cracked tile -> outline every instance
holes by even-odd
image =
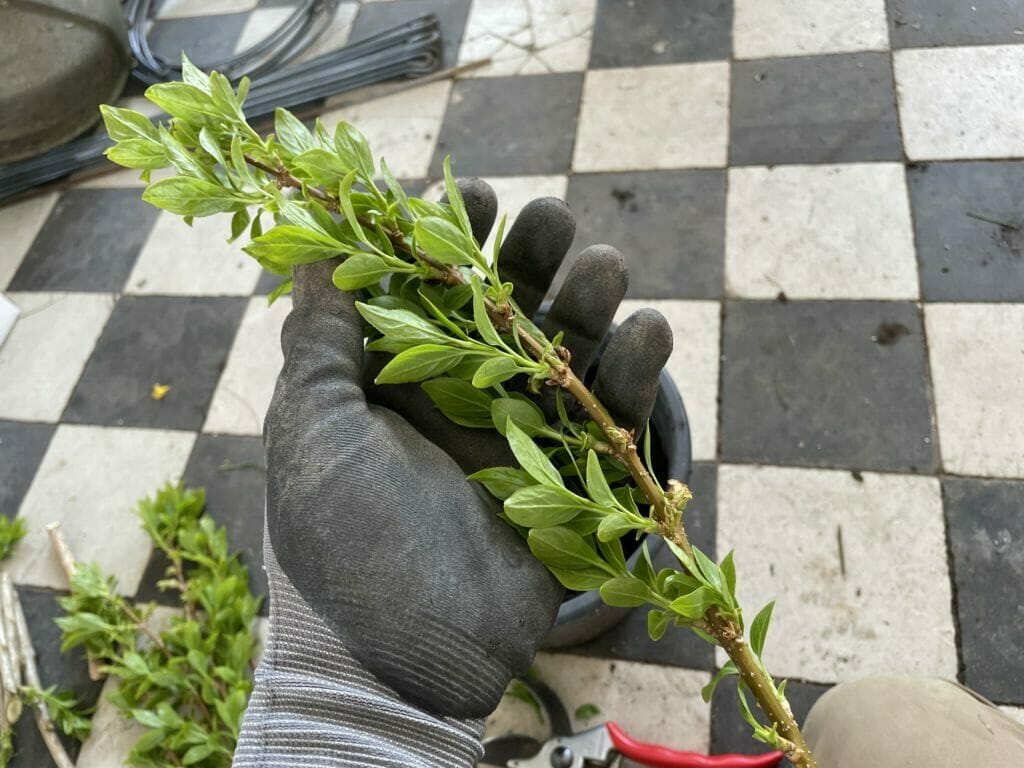
[[[487,58],[493,59],[491,64],[467,73],[468,77],[539,74],[585,70],[590,52],[596,0],[473,0],[459,55],[459,64]]]

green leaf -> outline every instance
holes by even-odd
[[[724,581],[721,571],[718,565],[700,550],[696,547],[692,547],[692,551],[695,562],[700,572],[706,582],[714,591],[721,592]]]
[[[724,582],[724,589],[731,602],[735,602],[736,578],[736,573],[732,549],[723,559],[720,565],[720,570],[723,576]]]
[[[718,671],[709,683],[702,688],[701,695],[705,703],[709,703],[716,687],[724,677],[738,674],[738,670],[733,662],[729,661]]]
[[[18,517],[13,519],[9,518],[4,515],[0,515],[0,562],[10,556],[15,546],[27,533],[27,528],[24,518]]]
[[[495,271],[497,271],[500,248],[503,242],[504,232],[507,220],[507,215],[503,215],[499,222],[494,241],[492,260],[492,266]]]
[[[217,185],[205,180],[180,176],[176,176],[151,183],[142,194],[142,199],[157,207],[179,215],[203,217],[232,210],[246,200]]]
[[[159,130],[159,138],[172,165],[183,175],[206,180],[214,184],[219,188],[223,186],[217,182],[200,157],[185,147],[180,137],[173,134],[161,126]],[[229,190],[225,187],[224,192],[230,194]]]
[[[357,171],[365,182],[372,183],[375,173],[374,165],[371,151],[365,137],[348,122],[340,121],[336,127],[334,137],[334,146],[343,163],[349,168]]]
[[[141,169],[157,169],[165,167],[170,163],[165,148],[156,140],[133,138],[119,141],[116,145],[107,149],[105,154],[109,160],[123,167]]]
[[[658,610],[652,610],[648,612],[647,621],[648,634],[653,641],[658,641],[663,637],[669,625],[670,619],[670,615],[666,611]]]
[[[601,586],[600,591],[602,599],[607,605],[615,607],[635,607],[645,604],[649,597],[649,589],[644,583],[632,577],[617,577],[606,582]]]
[[[337,188],[341,181],[347,174],[349,170],[336,155],[323,149],[315,148],[306,151],[292,159],[292,165],[301,177],[308,179],[314,184],[331,189]]]
[[[342,290],[353,291],[378,283],[381,279],[392,271],[378,256],[366,253],[359,253],[348,256],[335,270],[333,274],[333,281],[336,287]]]
[[[156,126],[149,118],[134,110],[106,105],[101,105],[100,109],[106,130],[111,139],[119,142],[127,140],[138,139],[154,142],[158,142],[158,132]]]
[[[597,536],[600,541],[608,541],[617,540],[630,531],[634,530],[638,527],[635,522],[625,515],[620,513],[613,513],[604,516],[597,530]]]
[[[509,519],[518,524],[530,528],[543,528],[560,525],[573,519],[581,510],[585,501],[566,489],[547,485],[537,485],[519,489],[505,500],[504,510]]]
[[[597,453],[593,450],[588,450],[586,473],[586,482],[588,494],[598,504],[611,510],[620,508],[617,500],[613,494],[604,475]]]
[[[528,542],[531,551],[535,557],[549,567],[570,570],[576,570],[594,567],[601,567],[601,560],[594,549],[583,537],[566,527],[533,528],[529,533]]]
[[[348,173],[341,181],[339,185],[339,203],[346,220],[353,230],[356,236],[363,242],[367,242],[367,237],[363,230],[353,206],[351,195],[351,189],[352,185],[356,179],[357,172],[354,170]]]
[[[365,320],[388,339],[409,344],[438,343],[443,344],[449,342],[449,337],[426,319],[410,311],[401,309],[388,309],[357,301],[356,308]]]
[[[771,601],[763,607],[753,620],[750,627],[750,636],[749,641],[751,647],[759,657],[762,653],[766,639],[775,602]]]
[[[250,216],[247,209],[241,209],[234,213],[231,220],[231,231],[228,243],[233,242],[243,234],[248,228],[250,221]]]
[[[605,559],[613,568],[618,574],[628,574],[623,548],[620,539],[613,539],[609,541],[604,541],[598,540],[598,548]]]
[[[656,575],[651,560],[646,540],[641,546],[641,550],[633,569],[634,576],[650,586],[654,586],[656,581]]]
[[[255,258],[283,266],[289,266],[312,263],[337,256],[348,248],[338,241],[324,234],[292,225],[279,225],[254,240],[242,250]]]
[[[521,368],[513,358],[505,355],[488,358],[477,370],[472,379],[473,386],[483,389],[505,381],[520,373],[529,372],[527,368]]]
[[[583,720],[587,720],[600,715],[601,711],[597,706],[592,703],[586,703],[576,708],[574,715],[576,719]]]
[[[315,148],[314,142],[311,133],[302,122],[287,110],[278,107],[275,111],[275,135],[278,141],[283,147],[294,155],[298,155]]]
[[[208,744],[198,744],[188,749],[184,754],[182,758],[182,765],[187,766],[196,764],[204,760],[216,751],[215,746]]]
[[[564,490],[564,482],[561,476],[550,460],[529,436],[513,422],[507,425],[506,437],[512,451],[521,467],[538,482],[560,487]],[[578,507],[586,506],[586,500],[579,499],[582,503]],[[575,500],[579,498],[571,494]]]
[[[471,287],[473,300],[474,322],[482,339],[490,345],[496,347],[505,347],[487,312],[483,290],[479,278],[474,274],[471,278]]]
[[[524,399],[512,398],[497,398],[491,402],[491,418],[495,429],[504,436],[506,432],[507,422],[511,419],[513,423],[528,435],[533,435],[546,428],[546,422],[543,414],[535,404]]]
[[[417,219],[413,232],[418,246],[429,256],[440,263],[450,265],[470,265],[474,263],[473,255],[476,246],[468,237],[453,224],[447,220],[439,217],[431,216]]]
[[[715,592],[708,587],[703,586],[698,589],[677,598],[670,605],[670,609],[681,616],[690,619],[697,619],[702,617],[715,601]]]
[[[444,377],[423,382],[422,387],[437,407],[452,421],[463,426],[477,428],[488,428],[492,427],[491,410],[491,398],[484,392],[474,387],[468,382],[448,377]]]
[[[172,116],[194,125],[208,125],[215,128],[218,123],[232,119],[234,115],[218,106],[208,93],[193,85],[183,82],[165,82],[149,86],[145,92],[146,98]]]
[[[400,205],[407,210],[409,209],[409,201],[404,190],[391,171],[383,158],[380,161],[381,174],[387,188],[392,194]]]
[[[463,198],[451,171],[451,156],[446,155],[443,162],[443,168],[447,201],[455,215],[464,233],[470,237],[474,236],[465,206]]]
[[[202,71],[195,66],[183,51],[181,58],[181,65],[182,81],[208,92],[210,88],[210,78]]]
[[[584,592],[600,588],[603,583],[608,579],[608,574],[597,566],[593,566],[583,569],[565,569],[548,567],[550,571],[566,589],[580,592]]]
[[[535,483],[524,470],[508,467],[492,467],[480,470],[468,476],[469,480],[481,483],[496,499],[505,500],[517,491]]]
[[[380,371],[375,380],[375,384],[394,384],[416,382],[440,375],[462,360],[467,351],[458,348],[433,344],[426,344],[412,347],[398,354]]]

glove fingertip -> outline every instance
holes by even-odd
[[[473,234],[478,243],[482,244],[486,241],[496,219],[498,206],[497,196],[491,185],[482,179],[475,177],[456,181],[462,197]],[[441,202],[447,202],[446,194]]]

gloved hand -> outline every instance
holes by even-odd
[[[267,468],[266,565],[270,583],[270,634],[235,759],[235,766],[472,766],[479,756],[480,719],[493,711],[512,676],[525,672],[555,616],[564,592],[514,531],[496,516],[500,504],[464,476],[483,466],[515,464],[502,437],[493,431],[462,428],[445,419],[418,386],[376,387],[368,384],[381,362],[364,357],[363,322],[354,307],[355,297],[332,286],[333,260],[295,269],[293,307],[282,332],[284,364],[264,428]],[[586,371],[600,346],[628,283],[622,255],[606,245],[586,249],[572,268],[543,325],[548,334],[563,330],[575,370]],[[662,315],[647,309],[628,318],[608,344],[595,385],[604,402],[625,426],[643,425],[653,406],[659,374],[671,349],[672,335]],[[499,258],[502,276],[516,285],[515,297],[525,313],[535,313],[574,238],[575,222],[566,204],[548,197],[528,204],[509,231]],[[492,189],[481,181],[460,184],[476,238],[484,243],[498,208]]]

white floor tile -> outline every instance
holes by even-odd
[[[540,74],[556,72],[579,71],[586,69],[589,57],[596,4],[595,0],[473,0],[459,54],[460,65],[490,57],[492,64],[470,72],[468,76],[492,76]]]
[[[108,678],[103,688],[102,693],[92,720],[92,731],[89,737],[83,744],[75,764],[77,768],[121,768],[127,764],[127,758],[135,743],[149,730],[132,719],[124,718],[109,699],[110,695],[117,691],[118,683],[117,678]]]
[[[697,167],[721,167],[726,164],[728,131],[729,65],[725,62],[704,63],[588,71],[585,77],[573,164],[575,171],[646,170]]]
[[[0,249],[0,291],[6,287],[16,272],[29,248],[49,215],[58,197],[58,193],[50,193],[0,208],[0,232],[3,238],[3,245]]]
[[[1000,706],[999,709],[1015,721],[1024,726],[1024,708],[1005,706]]]
[[[532,668],[538,678],[556,693],[569,713],[574,730],[581,730],[608,721],[616,722],[624,731],[638,740],[658,743],[673,748],[706,753],[709,744],[710,710],[700,697],[700,691],[710,678],[708,673],[671,667],[616,660],[591,658],[574,655],[542,652],[536,657]],[[488,735],[524,732],[544,736],[545,731],[537,726],[537,714],[532,708],[506,696],[498,710],[488,721]],[[592,703],[600,713],[583,721],[575,716],[576,709]]]
[[[110,294],[33,293],[8,293],[8,298],[21,309],[21,313],[7,339],[0,348],[0,418],[55,422],[59,419],[78,379],[113,308],[114,300]]]
[[[160,20],[179,18],[186,18],[198,16],[219,15],[248,12],[253,10],[258,4],[258,0],[165,0],[160,6],[157,16]]]
[[[203,430],[207,432],[248,435],[261,435],[264,416],[273,394],[274,387],[283,362],[280,343],[281,326],[291,307],[290,297],[282,297],[268,308],[266,297],[254,297],[249,302],[213,398]]]
[[[727,293],[738,297],[771,298],[783,290],[789,298],[840,298],[917,299],[919,290],[911,221],[903,167],[894,163],[730,168],[728,189],[725,268]]]
[[[1024,306],[1015,304],[928,304],[924,309],[942,460],[945,471],[959,474],[1022,478],[1024,474]]]
[[[506,237],[523,207],[536,198],[552,196],[564,200],[567,188],[567,176],[522,176],[520,177],[489,177],[485,179],[495,190],[498,203],[498,215],[488,239],[481,249],[487,258],[491,258],[496,231],[502,215],[507,216],[505,231]],[[444,194],[444,182],[439,182],[430,186],[423,194],[424,199],[437,200]]]
[[[1024,64],[1024,45],[913,49],[894,51],[894,70],[906,155],[913,160],[1017,157],[1024,156],[1024,89],[1020,88]]]
[[[194,219],[191,228],[179,216],[161,211],[129,277],[125,289],[126,293],[190,295],[251,295],[262,271],[259,265],[240,249],[249,239],[246,232],[232,244],[227,242],[230,232],[230,216],[226,214]]]
[[[736,58],[744,59],[822,54],[869,50],[886,50],[888,46],[888,25],[884,0],[862,0],[855,2],[821,3],[817,0],[736,0],[734,5],[733,44]]]
[[[864,473],[859,481],[848,471],[723,465],[718,472],[717,551],[722,555],[735,548],[739,599],[749,623],[768,600],[777,600],[763,659],[773,675],[829,682],[886,674],[956,677],[957,661],[940,487],[937,478]],[[907,638],[913,638],[913,653],[908,653]],[[719,649],[719,664],[726,658]]]
[[[410,89],[372,101],[350,106],[324,113],[321,117],[328,130],[332,131],[339,120],[345,120],[356,126],[366,137],[378,161],[382,156],[397,179],[426,178],[447,105],[451,81],[442,81]]]
[[[57,429],[20,509],[29,530],[10,560],[9,567],[17,583],[66,590],[66,578],[54,556],[45,529],[49,523],[59,521],[78,561],[97,563],[106,572],[116,577],[121,593],[134,596],[150,555],[151,543],[134,512],[139,499],[152,495],[163,483],[179,481],[195,439],[193,432],[101,427],[62,424]]]
[[[663,313],[672,328],[674,336],[674,348],[666,367],[680,391],[690,423],[693,460],[712,460],[716,457],[718,408],[717,399],[719,371],[720,304],[714,301],[658,300],[626,300],[620,307],[616,319],[619,323],[635,310],[644,307],[651,307]]]

